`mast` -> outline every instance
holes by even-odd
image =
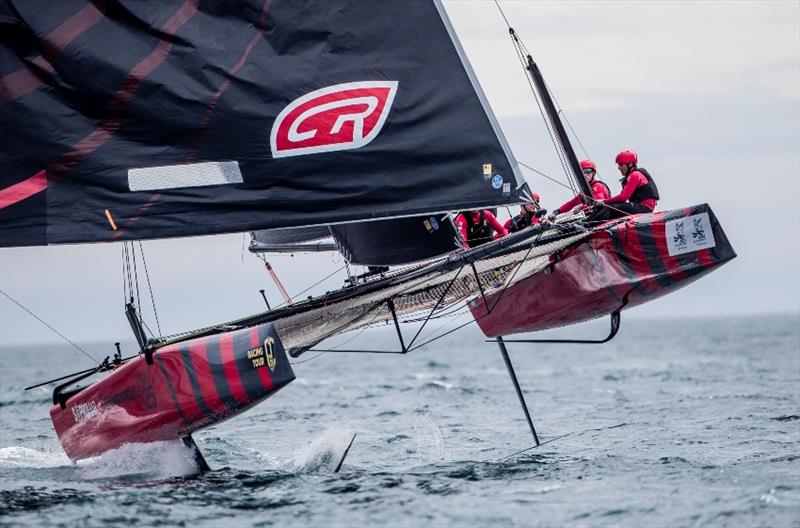
[[[527,70],[534,83],[543,103],[549,119],[557,135],[558,140],[566,156],[574,177],[582,192],[585,196],[592,197],[593,193],[584,179],[577,157],[568,137],[562,123],[537,64],[535,63],[530,54],[527,54]]]

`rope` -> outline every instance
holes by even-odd
[[[564,152],[556,139],[552,124],[547,117],[539,96],[527,71],[526,55],[523,51],[523,47],[510,24],[508,27],[511,40],[521,66],[525,72],[525,77],[538,108],[546,129],[553,145],[560,163],[569,183],[569,187],[574,193],[576,191],[574,184],[568,175],[566,159]],[[501,8],[501,13],[505,19],[504,15]]]
[[[138,269],[136,261],[136,253],[132,242],[131,245],[131,250],[133,266],[133,275],[135,283],[136,289],[136,305],[138,313],[140,314],[142,313],[141,306],[141,298],[138,277]]]
[[[127,242],[123,242],[123,274],[124,286],[123,290],[124,294],[124,300],[123,305],[132,300],[133,294],[133,286],[131,278],[131,268],[129,250]]]
[[[516,160],[518,164],[540,175],[549,180],[568,189],[572,190],[572,187],[566,184],[561,181],[549,176],[546,174],[518,160]]]
[[[149,272],[147,267],[146,260],[143,249],[142,241],[139,241],[139,246],[145,271],[146,277],[151,303],[153,309],[159,336],[161,336],[162,332],[153,293],[149,276]]]
[[[150,335],[150,337],[155,337],[154,333],[149,327],[142,316],[140,288],[138,278],[138,266],[136,260],[136,254],[135,247],[132,242],[123,242],[123,304],[130,302],[134,305],[138,319],[144,328]],[[145,258],[140,241],[140,249],[150,292],[151,301],[158,326],[159,335],[161,333],[160,323],[159,323]]]
[[[99,364],[99,361],[83,349],[38,316],[7,293],[0,288],[0,293],[1,293],[20,308],[26,312],[51,330],[86,356],[94,362]]]
[[[563,115],[564,120],[567,124],[569,128],[579,145],[586,159],[590,159],[591,157],[583,145],[579,137],[575,131],[566,115],[566,113],[561,110],[559,104],[559,115]],[[555,100],[555,95],[554,98]]]
[[[345,266],[342,266],[312,285],[301,291],[292,296],[291,298],[298,298],[310,290],[332,277],[344,269],[345,269]],[[277,309],[287,305],[287,303],[283,302],[275,307],[274,309]]]
[[[292,365],[296,365],[308,362],[318,358],[319,357],[324,354],[325,354],[325,352],[321,352],[316,355],[306,359],[292,362],[289,363]]]
[[[569,183],[569,187],[574,194],[580,194],[578,188],[580,187],[579,182],[574,181],[574,177],[569,169],[569,164],[562,145],[556,139],[552,124],[544,112],[540,98],[527,72],[527,63],[526,59],[530,54],[529,50],[516,34],[498,1],[499,0],[495,0],[495,4],[501,15],[509,31],[509,34],[521,65],[526,72],[526,79],[533,95],[555,150],[563,171]],[[586,150],[568,120],[566,121],[585,154]],[[553,97],[560,115],[563,114],[554,95]],[[552,93],[545,82],[545,88]]]

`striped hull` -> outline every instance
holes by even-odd
[[[684,209],[631,216],[620,222],[611,222],[595,231],[589,238],[552,256],[548,267],[529,276],[516,278],[508,288],[486,295],[486,303],[481,296],[469,301],[470,309],[482,331],[489,337],[543,330],[583,322],[650,301],[672,292],[689,284],[735,257],[735,253],[711,209],[705,204]]]
[[[74,460],[95,456],[129,442],[149,442],[182,438],[197,430],[236,415],[265,399],[293,380],[294,375],[279,338],[271,323],[259,326],[173,344],[157,350],[153,356],[153,364],[148,365],[143,355],[133,359],[68,399],[64,408],[57,404],[52,407],[50,413],[57,435],[68,456]]]

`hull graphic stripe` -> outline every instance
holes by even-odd
[[[235,400],[242,404],[248,404],[251,400],[248,396],[245,390],[240,376],[234,351],[234,342],[233,335],[229,334],[224,334],[220,340],[220,352],[225,378]]]
[[[197,376],[192,359],[192,354],[189,348],[185,347],[181,347],[180,351],[189,380],[191,388],[195,398],[196,403],[199,408],[206,417],[216,420],[216,416],[207,405],[203,397],[202,392],[197,379]]]
[[[158,355],[157,352],[154,356],[154,361],[159,367],[169,391],[172,400],[176,408],[178,414],[188,427],[195,422],[188,418],[181,407],[177,397],[176,391],[174,387],[170,376]]]
[[[200,388],[202,397],[210,409],[215,413],[224,410],[222,400],[217,390],[207,357],[207,340],[202,339],[190,345],[190,354],[195,371],[197,382]]]
[[[223,364],[223,361],[220,344],[218,343],[213,346],[206,349],[206,356],[208,360],[209,367],[217,392],[224,406],[231,411],[239,407],[232,393]]]

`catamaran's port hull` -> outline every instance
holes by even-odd
[[[293,380],[294,375],[280,340],[271,323],[177,343],[157,350],[152,356],[153,364],[148,364],[144,355],[128,361],[98,381],[68,398],[63,407],[59,404],[52,406],[50,413],[58,437],[67,455],[74,460],[95,456],[127,443],[169,440],[186,437],[195,431],[238,414],[273,394]]]
[[[737,256],[708,204],[684,209],[630,216],[622,221],[609,222],[586,239],[551,256],[551,263],[543,270],[514,280],[507,289],[492,292],[486,296],[486,301],[480,296],[468,302],[472,313],[484,334],[491,337],[549,329],[591,320],[656,299],[687,285]]]

